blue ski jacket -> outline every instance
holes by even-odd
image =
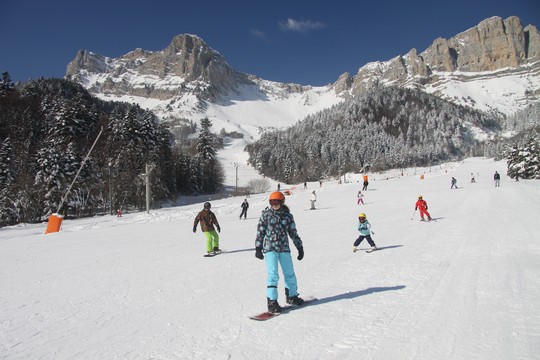
[[[262,248],[265,253],[270,251],[281,252],[290,252],[288,236],[292,239],[295,246],[298,249],[302,247],[302,241],[298,234],[293,216],[285,205],[276,211],[269,207],[263,210],[257,226],[257,234],[255,244],[255,248]]]
[[[365,236],[370,235],[370,233],[371,225],[367,219],[363,222],[364,223],[360,222],[358,224],[358,230],[360,233],[360,234]]]

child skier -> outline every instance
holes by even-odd
[[[365,238],[368,242],[372,248],[368,252],[377,250],[376,244],[374,242],[371,237],[372,232],[371,229],[371,225],[367,219],[365,213],[360,213],[359,218],[358,230],[360,233],[359,237],[355,241],[353,245],[353,252],[357,252],[357,248],[364,239]]]
[[[432,219],[428,211],[428,206],[426,201],[424,200],[423,199],[422,195],[420,195],[419,194],[418,199],[415,205],[415,211],[418,210],[420,210],[419,211],[421,218],[422,221],[425,221],[424,216],[425,214],[428,218],[428,221],[431,221]]]
[[[302,298],[298,297],[296,276],[294,271],[288,237],[289,235],[298,251],[297,259],[302,261],[304,254],[303,245],[297,231],[293,216],[288,207],[284,205],[285,197],[283,193],[276,191],[271,194],[269,198],[270,207],[263,210],[258,224],[255,245],[256,250],[255,255],[258,259],[266,259],[267,279],[267,287],[266,291],[268,312],[275,313],[280,313],[282,310],[278,302],[278,292],[277,287],[279,279],[278,268],[279,262],[284,277],[285,285],[286,302],[295,305],[302,305],[304,301]]]
[[[362,205],[364,205],[363,196],[364,196],[361,191],[362,190],[359,190],[357,196],[358,200],[357,203],[359,206],[361,202]]]
[[[207,256],[212,256],[221,253],[221,251],[219,248],[219,236],[215,229],[216,227],[218,232],[220,232],[220,226],[214,213],[210,209],[212,205],[208,202],[204,202],[203,210],[199,212],[194,221],[193,228],[193,232],[196,232],[198,223],[200,222],[202,230],[206,237],[207,243]]]

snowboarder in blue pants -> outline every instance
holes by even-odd
[[[268,311],[272,313],[280,313],[282,310],[278,302],[278,289],[277,289],[279,278],[278,269],[280,265],[284,276],[286,299],[287,303],[295,305],[302,305],[304,300],[298,296],[296,275],[295,275],[288,237],[289,235],[298,251],[297,259],[302,261],[304,254],[303,245],[297,231],[294,219],[288,207],[284,205],[285,197],[283,193],[276,191],[271,194],[269,198],[270,206],[263,210],[258,224],[255,245],[256,250],[255,255],[257,258],[266,260],[267,277],[267,285],[266,294]]]

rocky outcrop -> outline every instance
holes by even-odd
[[[523,27],[518,17],[510,17],[504,21],[499,17],[493,17],[483,21],[477,26],[457,35],[449,40],[437,39],[422,55],[433,71],[440,71],[451,72],[457,70],[471,72],[493,71],[507,67],[516,67],[525,63],[530,60],[528,56],[528,45]]]
[[[110,58],[84,50],[79,51],[74,60],[67,65],[66,77],[85,84],[90,91],[98,93],[113,93],[117,95],[130,95],[166,99],[180,95],[184,92],[189,91],[206,99],[213,99],[221,94],[225,94],[243,84],[248,84],[252,83],[246,75],[233,70],[219,53],[210,48],[202,39],[193,35],[179,35],[174,37],[168,47],[161,51],[155,52],[138,49],[118,58]]]
[[[370,63],[359,69],[348,89],[353,93],[363,94],[373,83],[391,84],[400,86],[409,85],[415,86],[424,85],[438,79],[435,73],[440,72],[452,73],[457,71],[470,73],[495,71],[507,68],[516,68],[522,65],[534,63],[540,61],[540,35],[536,27],[529,25],[524,28],[518,17],[510,17],[503,21],[500,17],[493,17],[483,21],[478,25],[447,40],[442,38],[436,39],[426,50],[419,54],[413,49],[403,56],[399,56],[385,62]],[[341,78],[333,85],[336,92],[344,91]]]

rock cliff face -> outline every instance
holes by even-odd
[[[513,17],[503,20],[499,17],[493,17],[483,21],[478,25],[449,39],[438,38],[423,52],[418,55],[415,48],[408,53],[385,62],[370,63],[359,69],[353,80],[349,89],[354,93],[364,93],[374,82],[397,85],[409,85],[422,86],[439,80],[437,73],[467,72],[468,73],[497,71],[507,68],[516,68],[527,64],[531,65],[540,62],[540,35],[536,27],[530,25],[523,27],[518,17]],[[337,92],[344,91],[343,83],[338,80],[334,85]]]
[[[161,99],[168,99],[188,91],[209,100],[235,89],[242,84],[251,84],[252,82],[247,75],[234,71],[220,54],[212,49],[199,37],[192,35],[178,35],[173,38],[169,46],[162,51],[154,52],[137,49],[119,58],[110,58],[84,50],[79,51],[74,60],[67,65],[66,77],[85,84],[93,92],[107,94],[140,96]],[[90,82],[91,77],[94,81]]]
[[[438,38],[426,49],[420,53],[415,49],[387,61],[369,63],[359,69],[356,75],[345,73],[332,85],[316,91],[330,93],[335,97],[345,98],[350,95],[365,94],[374,84],[413,87],[467,105],[488,111],[493,110],[511,113],[531,103],[540,101],[540,33],[534,25],[523,26],[517,16],[503,20],[499,17],[493,17],[449,39]],[[172,104],[191,104],[194,96],[197,109],[203,112],[206,102],[217,103],[228,96],[241,95],[245,89],[247,98],[284,99],[309,91],[313,87],[264,81],[256,76],[238,72],[231,68],[221,54],[210,48],[198,35],[176,35],[165,49],[153,52],[137,49],[118,58],[111,58],[83,50],[79,51],[75,58],[67,67],[66,77],[81,83],[94,94],[109,95],[119,98],[126,96],[136,96],[146,99],[166,100]],[[505,104],[501,104],[501,99],[509,99]],[[513,89],[507,88],[511,82]]]

